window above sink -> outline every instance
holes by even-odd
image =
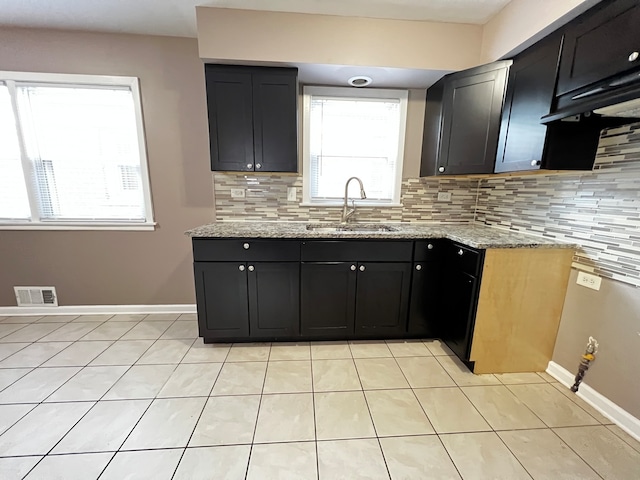
[[[345,180],[353,176],[361,178],[367,192],[367,200],[362,200],[355,185],[349,189],[349,198],[355,199],[359,206],[400,206],[400,190],[402,175],[407,102],[407,90],[341,88],[337,87],[304,87],[303,149],[303,205],[343,205]]]

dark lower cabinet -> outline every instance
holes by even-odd
[[[249,264],[247,273],[250,329],[250,335],[256,337],[291,337],[299,334],[299,295],[300,275],[298,263],[264,263]]]
[[[355,264],[344,262],[302,262],[301,267],[301,334],[305,336],[314,336],[331,338],[350,336],[354,330],[356,281],[356,270],[350,267]]]
[[[206,340],[220,338],[249,336],[249,321],[248,288],[246,272],[246,265],[239,263],[207,262],[196,262],[194,266],[197,308],[198,313],[199,333]]]
[[[411,268],[411,263],[361,262],[303,262],[301,269],[301,335],[331,338],[335,338],[397,335],[405,332],[409,299]]]
[[[380,336],[388,334],[399,334],[405,332],[409,299],[411,270],[411,263],[385,263],[365,262],[358,265],[356,296],[356,307],[355,330],[356,335],[369,336]]]
[[[483,251],[473,249],[454,243],[450,243],[445,250],[443,261],[446,266],[442,279],[442,298],[439,306],[442,328],[440,336],[450,349],[463,361],[469,361],[479,292],[481,272],[483,267]]]
[[[295,262],[272,263],[266,262],[247,263],[233,262],[195,262],[195,277],[199,330],[206,343],[223,339],[268,338],[287,338],[299,335],[299,263]]]
[[[439,337],[441,332],[440,326],[441,320],[437,307],[440,301],[440,269],[438,263],[432,261],[414,262],[413,269],[408,321],[408,334],[423,337]]]

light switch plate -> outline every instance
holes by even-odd
[[[576,284],[595,290],[600,290],[601,282],[601,277],[594,275],[582,271],[578,271]]]
[[[452,194],[450,193],[452,192],[438,192],[437,200],[440,201],[451,201]]]
[[[245,198],[245,189],[238,189],[232,188],[231,191],[231,197],[234,198]]]
[[[296,201],[297,199],[297,188],[295,187],[288,187],[287,190],[287,200],[290,201]]]

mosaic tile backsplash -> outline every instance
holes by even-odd
[[[402,180],[401,207],[358,207],[355,221],[372,222],[480,223],[489,226],[567,241],[581,245],[574,258],[574,267],[640,287],[640,123],[603,131],[593,172],[557,173],[481,178],[414,178]],[[341,207],[305,207],[300,205],[302,190],[302,177],[297,175],[261,175],[213,173],[216,217],[218,221],[340,221]],[[287,187],[298,187],[298,202],[287,202]],[[438,191],[453,193],[451,202],[437,202]],[[231,198],[231,188],[246,189],[246,198]]]
[[[640,123],[603,131],[600,142],[593,172],[578,172],[571,174],[525,175],[510,177],[480,179],[476,211],[476,221],[487,225],[561,240],[581,245],[574,258],[574,267],[640,287]]]
[[[267,220],[325,222],[340,222],[342,206],[320,207],[306,207],[300,205],[302,193],[302,176],[294,175],[249,174],[217,172],[213,174],[216,217],[217,221],[263,221]],[[365,207],[357,206],[356,214],[353,220],[371,222],[410,222],[414,221],[446,223],[473,223],[478,183],[477,179],[453,179],[413,178],[403,180],[401,188],[401,207]],[[287,187],[297,187],[298,199],[295,203],[287,201]],[[437,202],[438,191],[452,193],[452,202]],[[231,188],[241,188],[246,190],[246,198],[231,198]]]

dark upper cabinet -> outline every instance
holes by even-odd
[[[558,61],[562,40],[561,35],[553,35],[537,43],[514,58],[508,77],[506,97],[502,117],[495,167],[495,172],[534,170],[542,168],[545,143],[547,136],[547,126],[540,123],[540,118],[550,112],[553,99],[558,65]]]
[[[605,0],[582,15],[568,25],[565,30],[565,39],[561,58],[557,90],[556,95],[562,95],[588,85],[629,70],[640,69],[640,5],[637,0]]]
[[[421,176],[438,175],[492,173],[494,167],[507,75],[511,61],[502,61],[447,75],[427,90],[421,170]]]
[[[211,169],[221,171],[292,172],[297,172],[297,68],[247,67],[206,64],[205,69],[210,140]]]

